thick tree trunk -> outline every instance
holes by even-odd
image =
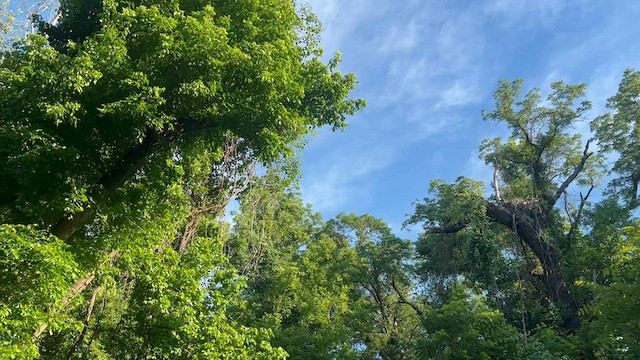
[[[540,262],[543,269],[543,282],[550,297],[555,303],[560,305],[564,311],[563,326],[570,331],[576,331],[580,326],[580,320],[578,316],[578,308],[571,295],[563,273],[559,255],[557,249],[545,239],[539,228],[533,224],[528,216],[518,214],[508,210],[506,208],[486,201],[487,215],[491,221],[498,223],[506,227],[515,229],[519,238],[525,242]]]
[[[66,217],[57,222],[51,229],[52,234],[65,241],[69,240],[73,235],[92,219],[96,211],[96,206],[108,200],[116,191],[120,187],[138,171],[159,143],[159,135],[153,130],[149,130],[141,143],[134,147],[124,155],[120,162],[113,167],[110,172],[101,178],[97,183],[98,188],[97,192],[92,199],[93,203],[85,206],[84,210],[79,212],[68,218]]]
[[[182,119],[175,124],[174,130],[168,131],[159,131],[151,128],[147,129],[145,136],[141,143],[130,149],[113,167],[108,173],[98,180],[96,194],[93,194],[92,204],[87,204],[83,210],[70,217],[65,217],[52,226],[50,232],[66,242],[79,230],[92,219],[95,214],[97,206],[105,202],[129,179],[141,168],[144,163],[163,142],[172,142],[183,134],[218,128],[215,124],[192,119]]]

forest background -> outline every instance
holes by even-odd
[[[498,82],[493,101],[469,118],[486,120],[489,129],[500,129],[474,142],[488,171],[466,177],[402,176],[431,186],[412,197],[427,196],[413,205],[403,224],[420,234],[413,241],[401,239],[384,221],[369,215],[330,215],[326,221],[302,200],[314,191],[334,201],[353,201],[373,189],[350,193],[335,176],[365,176],[390,164],[390,159],[363,151],[335,162],[338,167],[312,178],[324,187],[299,185],[301,170],[309,178],[296,156],[318,128],[322,139],[330,137],[322,128],[344,129],[347,116],[369,116],[372,127],[392,125],[364,111],[354,76],[341,74],[340,56],[328,57],[320,48],[320,21],[308,8],[285,1],[95,1],[62,1],[61,11],[28,18],[27,37],[3,49],[0,79],[1,124],[0,244],[0,353],[8,358],[265,358],[479,359],[634,358],[638,357],[638,228],[633,214],[637,207],[640,76],[635,70],[620,71],[605,106],[593,107],[588,85],[544,81],[542,90],[526,87],[521,80]],[[380,140],[359,131],[359,146],[375,139],[374,151],[393,155],[394,131],[407,131],[418,138],[398,140],[411,148],[444,128],[453,136],[478,135],[461,129],[468,123],[438,116],[481,101],[471,93],[473,80],[443,91],[427,91],[437,81],[459,80],[473,46],[453,51],[446,30],[459,29],[453,16],[433,23],[440,31],[433,57],[452,64],[450,73],[423,59],[417,68],[397,64],[389,69],[407,69],[399,87],[389,89],[398,98],[367,97],[378,112],[397,100],[409,112],[421,101],[423,110]],[[489,18],[510,9],[529,14],[527,5],[490,3],[481,8]],[[414,39],[382,44],[400,52],[414,47],[421,31],[432,27],[413,23]],[[537,15],[561,15],[574,8],[540,5]],[[620,43],[618,23],[607,28],[607,45]],[[3,2],[3,25],[9,25],[18,8]],[[597,4],[572,15],[581,20],[590,19],[599,8]],[[635,56],[632,42],[615,63]],[[238,202],[231,219],[224,211],[233,198]],[[339,8],[336,2],[319,5],[321,13]],[[535,21],[526,29],[549,26]]]

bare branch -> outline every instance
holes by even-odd
[[[568,187],[576,178],[580,173],[583,169],[589,157],[593,155],[593,153],[589,152],[589,148],[590,140],[586,143],[580,163],[576,167],[572,173],[560,186],[556,191],[554,195],[548,199],[548,210],[550,210],[555,204],[562,194]]]
[[[493,181],[493,185],[497,201],[501,203],[502,202],[502,198],[500,193],[499,182],[500,168],[496,157],[494,155],[493,159],[494,167]]]
[[[575,232],[579,226],[584,207],[588,199],[595,187],[593,180],[592,179],[591,185],[585,196],[581,192],[580,194],[581,200],[579,205],[578,210],[574,219],[571,223],[569,232],[567,234],[567,240],[570,242]]]
[[[427,230],[427,233],[434,234],[449,234],[456,233],[463,229],[468,225],[468,221],[466,219],[456,224],[446,227],[439,227],[431,228]]]
[[[419,317],[423,317],[423,313],[422,311],[418,305],[411,301],[407,300],[406,296],[398,289],[395,279],[395,276],[391,276],[391,283],[392,287],[398,296],[399,302],[410,306],[416,313]]]

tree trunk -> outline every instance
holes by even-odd
[[[532,222],[532,219],[525,215],[515,214],[505,208],[486,201],[487,215],[491,221],[498,223],[506,227],[515,229],[519,238],[525,242],[540,262],[544,272],[542,278],[546,289],[552,301],[560,305],[563,311],[563,327],[570,331],[576,331],[580,326],[580,320],[578,316],[578,308],[571,295],[563,273],[559,255],[555,247],[545,239],[540,228],[536,227]]]
[[[215,123],[205,122],[192,119],[181,119],[175,125],[174,129],[170,131],[159,131],[152,128],[148,128],[142,141],[127,152],[113,167],[108,173],[98,180],[92,199],[93,204],[86,204],[84,210],[74,214],[70,217],[64,217],[51,227],[51,234],[65,241],[69,240],[73,235],[92,219],[95,214],[97,206],[105,202],[129,179],[141,168],[144,163],[163,142],[171,142],[186,133],[192,133],[205,130],[212,130],[218,127]]]
[[[70,217],[66,217],[57,222],[51,229],[52,234],[65,241],[69,240],[73,235],[92,219],[96,211],[96,206],[108,200],[116,191],[120,187],[140,169],[144,162],[152,153],[159,142],[159,135],[153,130],[149,130],[141,143],[134,147],[124,155],[120,162],[113,167],[110,172],[102,177],[97,183],[98,191],[92,198],[93,204],[87,204],[83,210],[74,214]]]

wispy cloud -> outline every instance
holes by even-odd
[[[378,5],[373,4],[372,1],[358,0],[343,1],[339,0],[310,0],[308,2],[314,12],[320,19],[323,25],[322,43],[327,55],[330,56],[337,51],[345,49],[343,45],[351,39],[352,32],[369,18],[374,17],[377,12],[385,11],[381,8],[385,1],[380,0],[374,0]]]
[[[479,22],[470,11],[452,13],[447,9],[433,6],[416,12],[406,19],[407,24],[402,31],[408,35],[406,44],[400,41],[401,47],[407,47],[409,43],[413,49],[412,54],[391,57],[388,62],[384,88],[377,94],[376,99],[389,103],[433,100],[439,102],[441,107],[456,106],[476,101],[478,97],[468,96],[475,86],[476,75],[482,71],[476,59],[482,57],[484,50],[484,40],[478,30]],[[387,38],[381,39],[380,43],[387,44],[393,41],[390,33]],[[448,89],[443,92],[443,87]]]
[[[420,43],[420,34],[421,30],[415,18],[408,22],[408,23],[392,25],[383,39],[379,40],[380,46],[377,50],[383,54],[388,56],[395,55],[399,52],[404,52],[414,50]]]
[[[342,206],[353,201],[366,201],[368,193],[366,179],[374,174],[390,165],[398,151],[384,146],[372,146],[375,144],[360,144],[348,150],[350,154],[333,153],[316,162],[313,168],[307,168],[302,184],[302,193],[305,201],[312,204],[316,210],[324,212],[332,212],[340,210]]]
[[[372,197],[368,185],[372,175],[381,172],[394,163],[403,160],[399,157],[407,148],[443,134],[454,134],[470,119],[459,112],[467,106],[479,103],[485,95],[479,90],[484,67],[475,59],[482,58],[485,48],[477,12],[470,8],[463,11],[453,11],[447,2],[438,1],[425,4],[419,1],[411,1],[400,6],[393,6],[389,1],[375,0],[365,3],[330,0],[311,4],[326,26],[325,47],[348,49],[351,57],[345,56],[344,69],[360,68],[366,71],[356,74],[361,82],[359,95],[368,99],[371,108],[352,120],[355,124],[353,131],[364,135],[347,144],[340,141],[320,141],[324,150],[321,159],[316,158],[318,146],[312,145],[306,156],[314,158],[314,168],[305,168],[302,193],[305,198],[321,211],[330,211],[354,201],[362,202]]]
[[[490,183],[493,170],[477,157],[477,147],[482,139],[505,135],[503,124],[482,123],[480,109],[492,107],[491,95],[500,79],[524,78],[526,86],[538,86],[544,91],[552,81],[563,80],[568,83],[589,82],[587,97],[594,104],[592,115],[604,113],[607,98],[614,94],[624,68],[640,63],[640,47],[635,40],[638,34],[637,19],[632,15],[640,11],[640,3],[634,0],[607,1],[601,0],[490,0],[467,2],[406,0],[399,2],[387,0],[311,0],[311,5],[324,23],[323,45],[328,55],[337,50],[344,51],[342,71],[354,72],[360,81],[355,94],[368,100],[369,108],[350,119],[352,124],[346,132],[334,135],[322,130],[304,152],[303,196],[321,212],[371,208],[374,213],[382,195],[374,192],[389,188],[386,183],[402,178],[403,184],[390,184],[398,193],[391,202],[402,197],[406,202],[400,205],[389,203],[389,207],[406,209],[411,200],[422,196],[425,183],[435,176],[452,180],[460,174]],[[588,136],[590,117],[574,130]],[[412,174],[406,177],[399,176],[398,172]]]

